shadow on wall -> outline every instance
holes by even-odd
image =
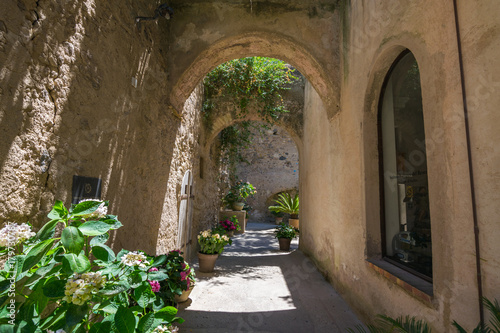
[[[77,175],[102,178],[103,184],[103,199],[110,201],[110,212],[118,215],[124,226],[117,235],[113,235],[113,248],[142,249],[150,253],[155,253],[159,227],[167,194],[174,197],[168,217],[176,221],[177,208],[176,197],[177,174],[190,167],[188,159],[194,154],[192,147],[183,142],[176,146],[176,139],[180,134],[181,120],[168,109],[165,68],[161,45],[155,45],[155,41],[166,35],[167,26],[153,22],[142,24],[140,29],[134,25],[134,17],[139,13],[153,11],[153,5],[144,8],[137,4],[125,4],[118,2],[73,1],[64,5],[56,3],[41,3],[28,8],[13,1],[0,4],[1,12],[16,13],[4,21],[0,20],[0,76],[2,100],[0,118],[1,141],[0,150],[2,193],[0,220],[30,219],[37,226],[47,221],[45,217],[55,199],[62,199],[67,206],[71,201],[72,176]],[[186,166],[173,163],[174,149],[187,153]],[[48,155],[42,166],[40,157],[46,151]],[[171,192],[165,191],[170,184],[175,187]],[[33,15],[33,21],[24,18]]]

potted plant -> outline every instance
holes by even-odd
[[[200,246],[200,251],[198,252],[199,264],[199,271],[207,273],[207,272],[211,272],[214,270],[215,262],[217,258],[223,251],[225,246],[232,244],[231,240],[228,236],[217,233],[210,230],[206,230],[201,232],[198,236],[198,242]]]
[[[237,211],[242,210],[248,197],[253,196],[257,192],[254,186],[248,182],[244,182],[240,180],[233,185],[223,199],[224,204],[229,205],[232,209]]]
[[[275,217],[275,221],[276,225],[278,225],[282,223],[283,222],[283,218],[284,214],[282,212],[278,212],[274,211],[271,210],[271,214]]]
[[[228,219],[219,222],[219,227],[226,232],[229,237],[230,237],[234,236],[234,232],[236,231],[240,231],[241,229],[239,225],[238,218],[237,220],[236,215],[234,215]]]
[[[275,238],[278,238],[279,242],[280,250],[285,251],[289,251],[290,249],[291,240],[297,237],[299,230],[289,225],[284,224],[286,223],[281,223],[280,226],[276,227],[275,231]]]
[[[165,270],[168,276],[167,279],[159,281],[161,287],[160,291],[163,296],[176,303],[180,303],[187,300],[195,284],[195,272],[184,259],[180,250],[173,250],[168,253],[164,259],[160,256],[156,257],[154,261],[159,261],[164,262],[157,267],[153,268],[149,271],[156,271],[160,268]]]
[[[298,217],[299,211],[299,197],[298,193],[293,197],[288,193],[280,193],[277,200],[275,200],[276,205],[267,207],[272,212],[290,214],[289,222],[294,228],[299,229],[299,221]]]

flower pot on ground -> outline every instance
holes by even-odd
[[[288,193],[280,193],[277,200],[275,200],[276,205],[267,207],[271,212],[278,213],[290,214],[289,224],[293,226],[294,228],[299,229],[299,222],[298,218],[299,210],[299,198],[298,193],[293,197]]]
[[[175,295],[175,302],[178,303],[182,303],[187,301],[189,297],[189,296],[194,288],[194,285],[192,285],[188,290],[184,290],[181,295]]]
[[[299,233],[299,231],[291,226],[283,223],[281,225],[276,228],[274,232],[275,234],[275,238],[278,238],[280,247],[280,250],[287,251],[291,250],[290,249],[290,244],[292,239],[296,238]]]
[[[200,251],[198,252],[199,266],[199,271],[201,272],[208,273],[213,272],[215,266],[215,262],[217,258],[223,251],[225,246],[232,244],[231,240],[228,236],[220,234],[211,230],[206,230],[201,232],[198,236],[198,242],[200,246]]]
[[[205,254],[198,252],[199,266],[199,272],[208,273],[210,273],[214,271],[216,261],[219,255],[220,254]]]
[[[279,244],[279,249],[282,251],[288,251],[290,250],[291,240],[292,239],[286,238],[278,238]]]
[[[289,225],[295,228],[295,229],[299,229],[299,219],[297,218],[298,219],[292,218],[290,216],[289,221]]]

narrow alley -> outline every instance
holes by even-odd
[[[278,251],[278,242],[273,236],[274,225],[261,223],[250,223],[245,233],[234,236],[232,245],[218,258],[214,273],[201,273],[197,271],[197,283],[188,301],[179,305],[179,316],[187,321],[180,326],[182,332],[199,332],[210,333],[241,332],[267,333],[282,332],[302,332],[315,333],[345,332],[347,328],[362,324],[339,295],[317,270],[313,264],[298,248],[298,239],[293,240],[290,252]]]

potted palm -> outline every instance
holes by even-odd
[[[248,182],[244,182],[240,180],[233,185],[223,199],[223,203],[231,207],[233,210],[238,211],[242,210],[248,197],[253,196],[257,192],[254,186]]]
[[[290,249],[291,240],[297,237],[299,230],[289,225],[284,224],[286,223],[281,223],[280,226],[276,227],[275,232],[275,238],[278,238],[280,250],[285,251],[289,251]]]
[[[279,213],[277,212],[288,214],[290,215],[289,222],[290,225],[299,230],[299,221],[298,217],[299,213],[299,198],[298,193],[293,197],[288,193],[280,193],[277,200],[275,200],[276,205],[267,207],[272,212]]]

